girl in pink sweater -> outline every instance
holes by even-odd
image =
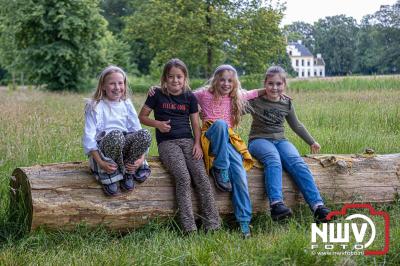
[[[233,130],[239,124],[242,114],[248,106],[248,100],[255,98],[265,93],[263,89],[247,91],[242,89],[235,68],[229,65],[222,65],[217,67],[209,83],[209,85],[194,92],[202,111],[201,118],[203,122],[201,139],[206,168],[214,179],[216,184],[217,188],[223,191],[232,191],[232,198],[235,216],[240,225],[244,237],[249,237],[250,233],[249,224],[251,220],[252,210],[248,188],[246,172],[253,166],[253,161],[250,154],[247,149],[246,145]]]

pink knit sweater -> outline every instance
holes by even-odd
[[[231,114],[232,110],[231,99],[229,96],[225,96],[221,97],[218,101],[215,100],[212,93],[211,93],[206,89],[201,89],[193,92],[200,106],[202,111],[202,118],[201,116],[202,121],[215,121],[219,119],[222,119],[226,121],[229,127],[232,127],[232,116]],[[258,97],[258,91],[256,90],[247,91],[242,89],[241,94],[242,100],[250,100]]]

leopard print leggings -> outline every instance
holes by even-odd
[[[168,171],[174,176],[176,185],[176,196],[180,221],[184,232],[189,232],[197,230],[193,213],[191,193],[191,180],[193,181],[195,189],[199,195],[200,204],[200,208],[202,215],[196,214],[196,216],[201,217],[205,230],[214,230],[220,228],[220,220],[209,178],[206,173],[204,163],[202,159],[198,160],[194,159],[192,154],[193,148],[193,139],[177,139],[164,141],[158,145],[158,149],[161,161]]]
[[[147,150],[150,146],[151,142],[151,135],[148,130],[144,129],[139,130],[139,131],[126,134],[118,130],[114,130],[110,132],[99,142],[98,146],[102,153],[107,157],[112,159],[118,166],[118,170],[124,175],[126,171],[125,166],[126,163],[133,163],[143,155]]]

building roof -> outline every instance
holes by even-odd
[[[292,45],[300,52],[300,56],[313,56],[313,55],[309,50],[308,48],[301,44],[297,42],[289,42],[288,45]]]

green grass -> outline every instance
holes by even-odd
[[[391,75],[385,76],[359,76],[337,77],[332,77],[313,79],[292,79],[289,81],[291,89],[295,91],[312,90],[320,91],[322,90],[326,90],[330,91],[334,90],[345,91],[360,91],[382,89],[400,89],[400,81],[399,76]]]
[[[314,90],[315,91],[359,91],[383,89],[392,89],[396,90],[400,89],[400,79],[398,75],[388,75],[384,76],[357,76],[337,77],[315,78],[305,79],[289,78],[288,81],[290,93],[294,92]],[[146,93],[151,85],[159,84],[159,80],[149,76],[137,77],[130,76],[129,79],[131,89],[135,92],[141,92]],[[239,77],[243,88],[248,89],[260,88],[263,86],[264,76],[263,74],[253,74]],[[190,79],[190,85],[193,90],[203,86],[207,83],[205,79]]]
[[[276,224],[266,215],[256,216],[253,221],[253,238],[244,241],[237,230],[227,225],[219,232],[207,235],[202,233],[187,237],[182,236],[173,220],[160,223],[155,222],[125,235],[113,234],[101,228],[93,231],[82,226],[71,232],[52,232],[40,231],[24,234],[14,216],[10,216],[8,205],[9,177],[16,167],[45,163],[86,160],[81,145],[84,99],[90,94],[52,93],[30,90],[8,91],[0,88],[0,265],[51,264],[98,265],[132,264],[157,265],[195,264],[214,265],[269,265],[334,265],[377,264],[400,265],[400,201],[388,205],[378,204],[376,208],[388,211],[391,217],[391,244],[389,255],[376,257],[352,256],[319,256],[311,254],[307,248],[310,243],[311,212],[304,206],[296,210],[296,216],[287,224]],[[356,77],[354,82],[349,78],[347,87],[331,87],[334,80],[300,81],[291,81],[289,94],[294,100],[298,117],[322,146],[321,153],[362,153],[366,147],[371,147],[378,153],[399,153],[400,141],[400,78],[368,78]],[[301,154],[307,154],[309,148],[288,129],[287,136],[299,149]],[[247,114],[238,130],[246,142],[251,119]],[[145,94],[133,94],[134,105],[139,110],[145,98]],[[296,82],[306,82],[309,89],[294,89]],[[157,156],[156,146],[154,142],[149,153]],[[367,81],[382,82],[383,86],[371,85]],[[336,209],[342,207],[329,204]]]

